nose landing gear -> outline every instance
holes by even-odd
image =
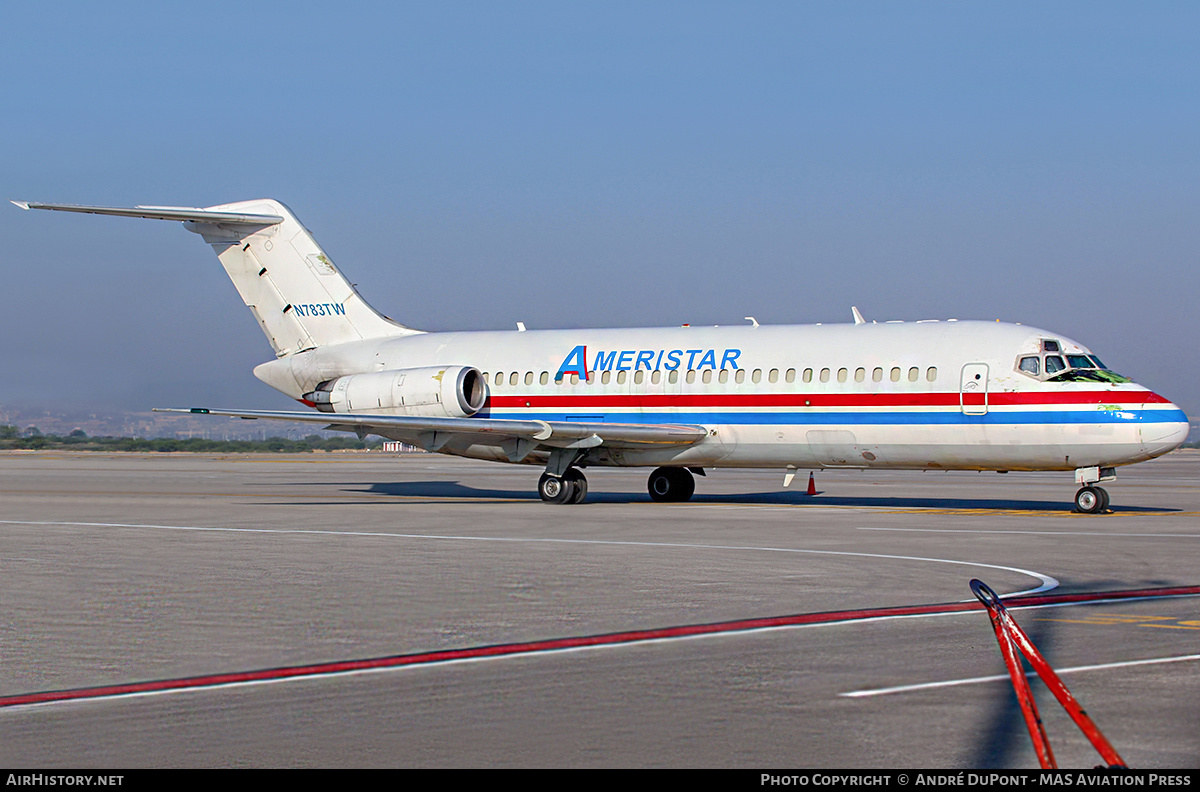
[[[1075,474],[1076,482],[1081,485],[1075,496],[1075,512],[1090,514],[1104,513],[1109,511],[1110,498],[1106,490],[1096,485],[1101,482],[1112,481],[1116,479],[1116,472],[1114,467],[1097,466],[1076,469]]]
[[[1102,513],[1108,510],[1110,498],[1106,490],[1100,487],[1090,485],[1081,488],[1075,495],[1075,503],[1076,511],[1083,513],[1092,514]]]

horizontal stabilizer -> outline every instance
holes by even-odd
[[[705,438],[708,433],[706,427],[691,425],[597,423],[511,419],[471,418],[450,418],[357,414],[338,414],[334,420],[337,430],[376,432],[441,432],[472,437],[473,441],[485,445],[498,445],[508,438],[525,438],[550,447],[572,447],[581,441],[590,446],[589,440],[596,436],[605,447],[643,447],[649,445],[691,445]],[[203,414],[250,419],[265,419],[330,424],[331,414],[319,412],[238,411],[201,408],[183,409],[155,408],[156,412]]]
[[[161,207],[139,206],[130,208],[89,206],[65,204],[10,201],[15,205],[23,209],[39,209],[116,216],[204,223],[261,226],[275,225],[283,221],[283,216],[273,215],[212,211],[200,208],[184,207]]]

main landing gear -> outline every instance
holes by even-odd
[[[579,504],[585,500],[588,489],[587,480],[581,471],[576,468],[570,468],[560,477],[553,476],[548,473],[543,473],[539,480],[538,491],[541,498],[545,503],[560,504]]]
[[[578,504],[583,502],[587,496],[588,486],[585,476],[578,468],[570,467],[560,477],[547,472],[541,475],[538,485],[539,496],[544,502],[554,504]],[[681,502],[689,500],[695,492],[695,478],[688,468],[672,467],[659,467],[648,478],[648,490],[651,498],[657,502]]]
[[[648,480],[648,491],[652,499],[657,502],[681,502],[689,500],[695,492],[695,480],[691,472],[687,468],[671,467],[661,467],[652,472]]]

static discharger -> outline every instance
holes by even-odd
[[[995,592],[980,580],[972,579],[969,586],[988,612],[1023,715],[1042,769],[1058,769],[1027,679],[1017,653],[1023,655],[1071,718],[1097,750],[1110,769],[1127,769],[1126,764],[1025,633],[1015,622]]]

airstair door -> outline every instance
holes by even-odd
[[[988,411],[988,365],[984,363],[968,363],[963,366],[960,383],[960,403],[963,414],[970,415],[985,415]]]

